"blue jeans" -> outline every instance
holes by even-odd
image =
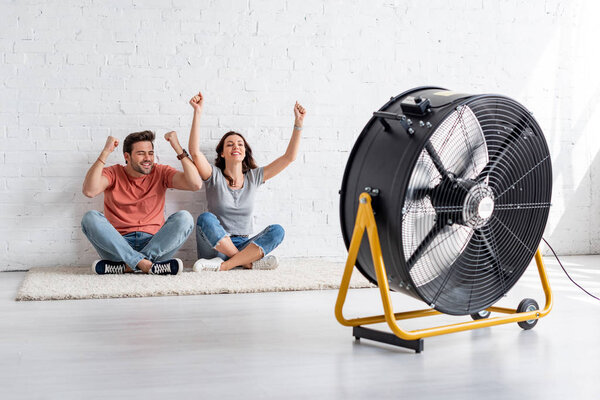
[[[276,248],[283,240],[285,233],[284,229],[278,224],[270,225],[258,234],[252,237],[231,235],[226,232],[215,215],[209,212],[205,212],[198,217],[196,227],[197,254],[199,258],[208,259],[218,257],[224,260],[229,259],[226,255],[216,251],[215,246],[226,236],[230,236],[231,240],[238,250],[244,249],[248,244],[253,243],[261,249],[264,255],[266,255]]]
[[[172,259],[177,250],[183,245],[193,230],[193,218],[188,211],[180,211],[172,214],[158,232],[154,235],[143,232],[133,232],[122,236],[110,223],[102,213],[94,210],[88,212],[83,216],[81,224],[83,232],[99,254],[100,258],[113,261],[124,261],[133,271],[138,270],[137,265],[143,258],[154,262]]]

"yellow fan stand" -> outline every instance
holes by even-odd
[[[507,314],[508,315],[416,330],[408,331],[399,327],[396,321],[440,314],[437,310],[431,308],[404,312],[394,313],[390,296],[390,291],[383,259],[377,228],[371,203],[371,196],[367,193],[362,193],[359,198],[359,205],[347,260],[335,307],[335,317],[341,325],[353,327],[353,336],[357,339],[364,338],[407,348],[414,350],[419,354],[423,349],[423,339],[429,337],[463,331],[509,323],[527,321],[533,324],[550,312],[553,304],[552,294],[540,250],[536,251],[535,258],[541,282],[546,298],[544,310],[532,310],[520,312],[514,309],[492,306],[485,311]],[[366,229],[382,303],[384,310],[384,315],[371,316],[359,318],[346,319],[343,314],[343,309],[349,287],[351,277],[365,229]],[[386,322],[394,334],[364,327],[363,325]]]

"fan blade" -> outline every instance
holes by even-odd
[[[441,231],[445,229],[448,226],[436,223],[417,247],[414,251],[410,257],[406,262],[409,271],[415,264]]]
[[[471,228],[458,224],[441,226],[436,224],[413,253],[407,262],[407,266],[411,277],[416,286],[420,287],[445,274],[464,250],[469,242],[474,232]]]
[[[501,143],[490,156],[490,160],[485,167],[480,173],[476,179],[478,181],[484,178],[488,178],[494,171],[503,159],[510,153],[509,149],[513,146],[518,139],[522,137],[523,133],[528,132],[533,136],[533,132],[526,122],[523,116],[519,121],[510,128],[510,132],[505,136]]]
[[[505,284],[505,277],[500,262],[499,255],[496,250],[495,240],[491,233],[486,234],[480,229],[477,236],[480,238],[484,245],[484,247],[488,254],[490,258],[490,266],[493,266],[492,273],[496,273],[498,275],[499,281],[504,293],[506,291]]]
[[[438,176],[439,176],[431,166],[431,164],[428,165],[423,156],[417,162],[410,178],[407,190],[407,199],[413,201],[417,201],[422,199],[429,194],[432,188],[431,185],[436,181]]]
[[[404,247],[405,253],[405,258],[409,258],[413,251],[425,238],[431,229],[435,226],[437,218],[436,212],[429,198],[426,197],[420,200],[412,201],[405,203],[405,212],[402,218],[402,223],[403,231],[407,233],[407,240]]]
[[[464,157],[459,159],[456,166],[456,175],[458,178],[466,180],[475,178],[483,169],[488,162],[487,148],[484,140],[475,145],[475,147],[470,147],[466,149]]]
[[[486,141],[480,123],[470,107],[464,105],[459,107],[446,118],[431,138],[432,146],[438,150],[440,162],[447,167],[445,168],[455,176],[462,179],[466,179],[475,178],[485,166],[488,162]]]
[[[477,234],[482,241],[485,249],[490,258],[495,262],[497,261],[497,257],[496,252],[491,244],[489,239],[486,234],[484,234],[481,230],[477,230]]]
[[[439,155],[432,144],[431,141],[427,141],[425,145],[425,148],[430,157],[439,173],[444,177],[448,177],[449,173],[444,166],[444,165],[441,160]]]

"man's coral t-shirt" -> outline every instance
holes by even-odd
[[[178,171],[167,165],[155,164],[150,174],[137,178],[133,178],[126,173],[124,166],[119,165],[103,168],[102,174],[109,179],[109,185],[104,193],[104,213],[106,218],[117,230],[122,235],[137,231],[144,232],[155,235],[165,222],[164,213],[166,189],[173,187],[173,177]]]

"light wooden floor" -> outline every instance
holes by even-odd
[[[555,263],[548,262],[549,274],[556,298],[554,310],[531,331],[523,331],[515,324],[499,326],[427,339],[422,354],[366,341],[354,342],[350,329],[337,324],[332,313],[337,291],[328,291],[96,300],[17,302],[13,301],[24,272],[0,273],[0,399],[112,399],[129,398],[152,399],[250,399],[261,398],[284,399],[381,399],[385,398],[414,399],[593,399],[600,393],[600,303],[584,295],[568,282]],[[563,258],[573,275],[596,293],[600,293],[600,256]],[[534,268],[530,268],[518,284],[499,305],[515,307],[522,297],[532,297],[542,304],[543,299]],[[361,289],[351,293],[347,310],[348,317],[380,312],[376,289]],[[444,316],[410,321],[402,326],[412,329],[434,323],[461,321],[465,318]],[[406,296],[394,294],[396,311],[423,308],[422,304]]]

